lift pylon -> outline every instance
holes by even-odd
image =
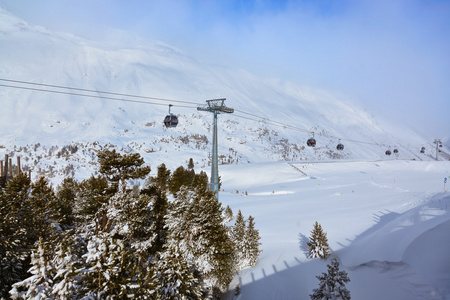
[[[436,144],[436,161],[438,160],[439,146],[443,147],[440,145],[442,145],[442,141],[439,139],[435,139],[434,143]]]
[[[227,98],[221,98],[219,99],[206,100],[206,105],[202,107],[197,108],[198,111],[205,111],[213,113],[214,117],[213,122],[213,133],[212,154],[211,173],[211,177],[210,190],[215,192],[217,199],[219,198],[219,191],[218,168],[218,151],[217,128],[217,115],[221,113],[233,113],[234,109],[225,106],[224,102]]]

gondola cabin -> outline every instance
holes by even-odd
[[[178,119],[175,115],[170,112],[170,110],[173,105],[169,104],[169,114],[165,117],[164,122],[165,127],[167,128],[176,127],[178,124]]]
[[[316,145],[316,140],[313,138],[309,138],[307,141],[307,146],[311,147],[315,147]]]
[[[176,127],[178,124],[178,119],[175,115],[171,114],[165,117],[164,122],[165,127],[169,128],[174,127]]]
[[[389,156],[390,154],[391,156],[391,151],[389,150],[388,150],[384,153]]]
[[[399,152],[398,149],[394,149],[393,152],[395,154],[397,154]]]
[[[340,143],[336,146],[337,151],[338,150],[343,150],[344,149],[344,145]]]

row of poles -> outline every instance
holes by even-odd
[[[5,154],[5,161],[1,160],[0,163],[0,186],[4,186],[6,183],[6,181],[14,177],[14,173],[13,169],[12,158],[10,158],[8,154]],[[21,172],[21,165],[20,158],[18,155],[17,160],[17,165],[16,173],[18,176]]]

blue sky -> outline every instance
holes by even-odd
[[[27,0],[0,0],[0,5],[30,23],[60,31],[69,32],[92,39],[117,39],[120,35],[118,30],[130,32],[151,41],[161,41],[174,46],[200,61],[211,63],[221,63],[244,68],[267,77],[278,77],[340,93],[360,103],[376,116],[399,120],[424,131],[434,137],[450,137],[450,1],[442,0],[224,0]]]

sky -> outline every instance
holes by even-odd
[[[222,64],[245,69],[265,77],[289,80],[299,84],[327,90],[359,104],[377,117],[399,123],[404,123],[434,138],[450,137],[450,1],[444,0],[225,0],[59,0],[0,0],[1,6],[31,24],[47,27],[51,30],[67,32],[91,39],[108,42],[120,42],[125,32],[149,41],[160,41],[175,47],[200,62]]]

